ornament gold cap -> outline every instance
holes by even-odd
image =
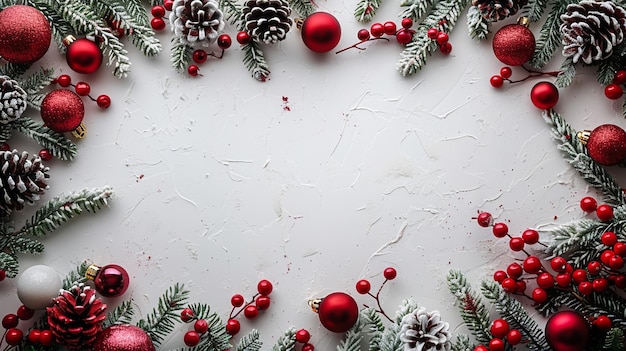
[[[321,298],[316,298],[308,301],[308,303],[311,308],[313,312],[318,313],[320,305],[323,299]]]
[[[578,131],[576,135],[577,139],[584,145],[586,145],[589,139],[591,132],[591,130],[584,130],[582,131]]]
[[[530,25],[530,21],[528,17],[522,16],[523,17],[519,17],[517,21],[517,24],[521,25],[525,27],[528,27]]]
[[[62,41],[62,42],[66,47],[70,45],[72,43],[78,39],[72,35],[67,35]]]
[[[85,273],[85,277],[90,280],[95,280],[96,277],[101,267],[95,264],[91,264],[87,269]]]
[[[298,17],[294,19],[294,23],[297,29],[300,30],[301,30],[305,19],[300,17]]]
[[[80,139],[84,138],[86,136],[87,132],[85,125],[83,123],[79,123],[81,124],[75,129],[71,131],[71,133],[75,138]]]

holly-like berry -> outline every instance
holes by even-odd
[[[523,238],[519,237],[512,237],[509,242],[509,246],[512,251],[520,251],[524,249],[525,242],[524,242]]]
[[[601,239],[602,243],[607,246],[612,246],[616,244],[618,240],[617,235],[613,232],[606,232],[602,234]]]
[[[489,351],[489,350],[486,346],[482,345],[478,345],[472,350],[475,351]]]
[[[521,265],[517,263],[511,263],[507,268],[507,272],[508,276],[514,279],[518,279],[523,273],[523,269]]]
[[[273,286],[271,282],[267,280],[260,280],[257,285],[257,289],[258,293],[264,296],[265,296],[269,295],[272,291],[273,290]]]
[[[396,278],[397,274],[397,272],[395,268],[391,267],[387,267],[384,271],[383,274],[386,280],[392,280]]]
[[[372,36],[377,37],[381,37],[385,32],[383,24],[379,23],[375,23],[371,25],[370,30]]]
[[[52,159],[52,153],[47,149],[41,149],[38,154],[41,158],[44,161],[48,161]]]
[[[605,96],[609,99],[612,100],[616,100],[622,97],[623,93],[623,90],[621,86],[617,84],[610,84],[605,87],[604,92]]]
[[[165,7],[164,7],[161,5],[156,5],[152,7],[151,12],[152,16],[160,18],[164,17],[166,12]]]
[[[542,268],[541,261],[537,256],[528,256],[523,262],[523,268],[527,273],[534,274],[538,273],[541,269]]]
[[[597,261],[590,261],[587,266],[587,269],[590,274],[595,275],[599,274],[600,271],[602,267],[601,263]]]
[[[594,279],[594,281],[592,283],[593,290],[596,292],[600,292],[604,291],[608,288],[609,284],[607,279],[603,278],[596,278],[598,279]]]
[[[498,75],[493,75],[490,79],[490,84],[495,88],[499,88],[503,86],[504,82],[504,80],[502,76]]]
[[[504,347],[505,348],[503,340],[498,338],[494,338],[490,340],[489,345],[489,351],[504,351]]]
[[[492,229],[493,235],[498,238],[500,238],[505,237],[508,233],[508,227],[505,223],[499,222],[500,223],[495,223]]]
[[[40,342],[41,331],[38,329],[32,329],[27,336],[28,341],[32,344],[39,344]]]
[[[4,281],[2,280],[6,279],[6,272],[4,270],[0,269],[0,281]]]
[[[11,346],[15,346],[20,345],[23,339],[23,332],[19,329],[15,328],[11,328],[6,331],[5,338],[7,344]]]
[[[525,243],[530,245],[535,244],[539,241],[539,234],[536,230],[532,229],[527,229],[522,233],[522,237]]]
[[[217,44],[219,48],[225,50],[229,48],[232,44],[232,40],[230,36],[230,35],[224,33],[219,36],[217,40]]]
[[[619,270],[624,267],[624,260],[621,256],[617,255],[616,255],[611,258],[609,263],[609,267],[614,270]]]
[[[172,11],[174,0],[165,0],[163,4],[166,10],[168,11]]]
[[[590,197],[583,197],[580,202],[580,206],[583,211],[588,213],[596,211],[597,207],[597,202],[594,198]]]
[[[308,343],[311,337],[311,336],[308,330],[304,329],[300,329],[296,332],[295,337],[297,342],[302,343]]]
[[[586,295],[590,295],[592,292],[593,294],[593,286],[591,282],[585,281],[578,284],[578,289],[581,294]]]
[[[8,329],[17,327],[19,320],[17,315],[12,313],[4,316],[2,320],[2,324],[3,328]]]
[[[193,64],[189,66],[187,70],[189,75],[194,77],[199,75],[199,68],[197,65],[193,65]]]
[[[490,330],[493,336],[497,338],[503,338],[506,336],[510,329],[510,327],[507,321],[502,319],[495,319],[492,323],[490,327]]]
[[[560,287],[567,287],[571,284],[572,280],[572,276],[570,274],[564,273],[560,273],[555,276],[555,278],[556,284]]]
[[[439,30],[435,28],[430,28],[427,30],[427,34],[428,38],[432,39],[436,39],[439,33]]]
[[[502,281],[501,285],[503,290],[508,293],[512,293],[516,291],[517,287],[517,283],[516,283],[515,279],[511,278],[506,278]]]
[[[194,326],[194,330],[199,334],[203,334],[208,331],[209,327],[208,322],[204,319],[199,319],[195,321]]]
[[[19,319],[22,320],[27,320],[31,319],[34,315],[35,311],[34,310],[29,308],[24,305],[21,305],[17,310],[16,314]]]
[[[360,279],[362,280],[357,281],[356,286],[356,291],[360,294],[366,294],[370,291],[371,287],[371,285],[369,281],[364,279]]]
[[[315,349],[314,345],[309,343],[307,343],[303,345],[302,350],[303,351],[314,351]]]
[[[383,24],[384,33],[388,35],[394,35],[396,32],[397,31],[397,27],[395,23],[391,21],[388,21]]]
[[[445,55],[446,55],[450,54],[452,50],[452,46],[449,42],[445,42],[445,43],[440,45],[439,48],[440,52]]]
[[[249,33],[242,31],[237,33],[236,38],[237,42],[242,45],[245,45],[251,42],[251,37]]]
[[[411,30],[405,29],[403,28],[396,33],[396,38],[397,42],[403,45],[405,45],[411,42],[413,38],[413,33]]]
[[[269,296],[260,296],[256,298],[255,303],[256,307],[260,310],[267,310],[270,306],[271,300]]]
[[[526,285],[525,281],[521,280],[517,280],[516,283],[515,293],[523,293],[526,289],[527,285]]]
[[[208,56],[205,50],[201,49],[196,49],[192,54],[192,58],[194,62],[199,64],[203,63],[207,60]]]
[[[502,281],[508,277],[507,273],[502,270],[496,270],[498,271],[494,272],[494,281],[499,282],[497,283],[502,283]]]
[[[572,274],[572,280],[573,278],[574,282],[579,283],[587,281],[587,273],[585,270],[581,269],[576,269]]]
[[[10,145],[8,143],[4,142],[0,143],[0,151],[10,151],[11,149]]]
[[[192,331],[187,331],[184,336],[183,340],[186,345],[190,347],[197,346],[200,341],[200,336],[196,331],[190,330]]]
[[[229,319],[226,324],[226,328],[225,326],[226,332],[230,335],[236,335],[240,330],[240,322],[237,320],[233,319]]]
[[[109,96],[107,95],[100,95],[96,98],[96,102],[98,106],[98,107],[106,109],[106,108],[110,107],[111,103],[111,100]]]
[[[150,24],[153,29],[157,31],[159,31],[165,29],[166,25],[165,20],[164,22],[163,18],[157,17],[155,17],[151,19]]]
[[[507,333],[506,338],[507,342],[512,345],[516,345],[520,343],[522,339],[522,333],[517,329],[512,329]]]
[[[505,66],[500,69],[500,76],[507,79],[511,77],[512,75],[512,71],[511,67]]]
[[[39,343],[43,346],[50,346],[53,344],[54,338],[52,332],[49,330],[43,330],[40,332]]]
[[[369,30],[365,29],[360,29],[357,33],[357,38],[361,41],[366,41],[366,40],[370,39],[370,34]]]
[[[479,213],[476,219],[477,219],[478,224],[482,227],[487,227],[491,225],[493,220],[492,216],[490,213],[486,212],[483,212]]]
[[[546,301],[548,296],[548,295],[545,289],[539,288],[535,288],[532,292],[532,299],[537,303],[542,303]]]
[[[545,289],[549,289],[553,287],[555,282],[554,278],[550,273],[544,272],[538,275],[536,279],[537,284],[540,288]]]
[[[552,269],[559,273],[564,273],[567,265],[567,262],[565,258],[558,256],[553,258],[552,258],[550,263]]]
[[[444,45],[442,44],[448,43],[449,39],[449,35],[447,33],[443,32],[439,32],[436,38],[436,40],[439,45]]]
[[[406,29],[408,29],[412,27],[413,25],[413,20],[411,18],[407,17],[405,18],[403,18],[401,22],[401,26]]]
[[[231,298],[231,305],[234,307],[241,307],[245,302],[245,301],[244,297],[240,294],[234,294]]]
[[[616,255],[622,256],[626,256],[626,243],[620,242],[618,242],[613,245],[613,251],[614,251]]]
[[[191,308],[186,308],[181,311],[180,317],[183,322],[187,322],[186,323],[191,321],[195,318],[195,314]]]
[[[257,317],[259,310],[255,305],[249,305],[245,307],[244,312],[244,316],[248,319],[253,319]]]
[[[56,82],[62,87],[69,87],[71,84],[71,78],[69,75],[65,74],[64,74],[57,77]]]
[[[76,82],[75,89],[76,93],[80,96],[88,96],[90,92],[90,86],[88,83],[84,82],[78,82],[77,84]]]
[[[606,331],[610,330],[612,326],[612,322],[608,317],[604,315],[600,315],[593,321],[593,325],[597,328],[602,331]]]
[[[597,207],[596,212],[597,217],[602,221],[606,222],[609,221],[613,219],[613,207],[607,204],[602,204]]]
[[[606,265],[608,266],[610,263],[611,258],[615,256],[615,252],[613,250],[607,249],[608,250],[604,250],[600,255],[600,261]]]

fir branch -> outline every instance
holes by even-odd
[[[7,249],[11,254],[16,255],[19,253],[35,254],[39,254],[43,252],[45,247],[41,242],[35,239],[23,236],[9,236],[7,242],[8,240],[8,245]]]
[[[558,310],[558,307],[565,306],[569,309],[575,310],[585,316],[601,315],[605,315],[612,320],[613,326],[622,328],[626,328],[626,303],[616,294],[609,290],[602,293],[593,293],[584,299],[571,292],[558,292],[549,305],[542,304],[537,310],[546,317]]]
[[[436,0],[402,0],[400,6],[404,8],[399,16],[402,18],[410,18],[417,21],[423,17],[426,13],[429,7],[433,5]]]
[[[337,347],[337,351],[360,351],[361,347],[360,346],[363,338],[362,334],[365,326],[360,317],[355,324],[345,333],[343,338]]]
[[[576,73],[576,68],[571,57],[567,57],[563,62],[561,66],[555,83],[557,87],[564,88],[570,85],[574,78]]]
[[[118,305],[113,311],[108,313],[106,319],[103,324],[103,328],[113,325],[122,324],[130,324],[135,313],[133,304],[131,300],[125,301]]]
[[[540,20],[548,4],[548,0],[529,0],[527,4],[524,6],[524,10],[530,22],[536,22]]]
[[[276,343],[272,348],[272,351],[291,351],[295,350],[296,340],[295,336],[296,332],[295,328],[291,327],[286,330],[284,334],[280,336]]]
[[[507,321],[512,327],[521,331],[523,339],[527,341],[526,347],[532,350],[549,350],[550,348],[545,339],[543,332],[534,320],[528,314],[520,302],[503,291],[500,286],[493,282],[487,282],[483,281],[481,285],[481,290],[484,296],[494,304],[501,317]]]
[[[558,226],[549,230],[551,241],[545,251],[550,256],[563,256],[570,255],[571,264],[577,267],[586,265],[597,257],[598,251],[596,247],[598,240],[602,233],[610,229],[606,223],[589,219],[583,219],[577,221]]]
[[[219,6],[222,10],[225,15],[226,20],[231,24],[240,27],[237,22],[241,20],[241,11],[242,6],[235,0],[219,0]]]
[[[448,287],[451,293],[455,296],[460,312],[462,319],[469,330],[479,343],[488,344],[492,337],[490,330],[490,320],[488,310],[477,293],[472,288],[463,273],[457,270],[450,270],[447,276]]]
[[[476,346],[474,343],[472,343],[469,336],[464,334],[457,334],[456,337],[455,341],[452,343],[451,347],[452,351],[467,351],[474,350]]]
[[[147,12],[141,1],[142,0],[125,0],[120,3],[125,7],[127,14],[136,20],[135,21],[138,25],[145,26],[150,26],[150,20],[147,14]],[[152,6],[157,5],[157,3],[153,3]],[[162,5],[162,0],[158,5]]]
[[[21,65],[12,63],[7,63],[5,64],[0,66],[0,75],[5,76],[7,76],[14,80],[17,80],[19,76],[23,75],[28,69],[29,67],[25,65]]]
[[[225,325],[217,313],[211,312],[211,307],[207,304],[194,303],[188,306],[193,312],[195,318],[206,320],[209,326],[208,332],[203,337],[198,345],[190,350],[197,351],[227,350],[231,348],[230,340],[231,336],[226,331]]]
[[[6,142],[11,138],[13,129],[11,124],[0,124],[0,143]]]
[[[262,342],[260,339],[260,334],[255,328],[246,335],[241,338],[235,350],[238,351],[260,351],[262,346]]]
[[[5,271],[7,277],[12,278],[16,277],[19,271],[19,264],[16,256],[12,255],[0,250],[0,269]]]
[[[372,20],[381,4],[381,0],[359,0],[357,4],[354,12],[354,16],[357,21],[364,23],[366,23]],[[400,6],[405,6],[403,2]]]
[[[179,37],[172,38],[171,59],[172,64],[175,69],[179,72],[183,72],[186,68],[190,61],[193,49],[188,45],[183,42]]]
[[[62,160],[73,160],[77,153],[77,146],[69,140],[61,133],[56,132],[45,126],[34,121],[29,118],[21,117],[12,124],[13,127],[27,136],[33,139],[43,147],[49,150],[55,156]]]
[[[54,69],[50,68],[45,68],[41,68],[28,77],[19,81],[20,87],[29,95],[37,93],[41,90],[49,85],[54,79]]]
[[[622,61],[623,57],[617,54],[613,54],[607,58],[600,61],[598,67],[597,75],[597,79],[598,83],[604,86],[611,84],[616,72],[623,68]],[[624,51],[624,45],[622,44],[615,48],[614,47],[615,53]]]
[[[305,18],[317,11],[317,7],[313,4],[311,0],[292,0],[288,2],[290,6],[300,17]]]
[[[261,82],[265,82],[269,76],[270,73],[269,66],[266,61],[263,52],[260,47],[260,44],[254,41],[252,41],[247,44],[243,45],[242,48],[244,55],[243,62],[247,69],[252,75],[256,79]]]
[[[489,29],[491,24],[491,20],[485,18],[477,6],[470,6],[468,10],[467,17],[467,23],[469,34],[472,39],[481,40],[486,39],[489,33]]]
[[[90,265],[91,264],[87,262],[83,262],[77,266],[74,270],[69,272],[64,278],[62,284],[62,289],[69,290],[73,285],[87,282],[86,274],[87,270]]]
[[[533,67],[540,68],[550,61],[552,57],[561,44],[561,38],[560,25],[561,23],[560,16],[565,10],[567,6],[576,0],[565,0],[556,2],[550,11],[540,31],[539,39],[537,41],[535,51],[530,63]]]
[[[27,97],[27,102],[30,107],[37,110],[41,110],[41,104],[46,95],[47,94],[41,93],[37,93],[35,94],[29,94]]]
[[[66,47],[62,40],[69,35],[74,34],[74,30],[69,22],[65,20],[59,11],[60,9],[59,4],[54,1],[42,0],[29,0],[28,3],[32,6],[38,8],[46,17],[51,25],[52,35],[60,52],[63,53],[66,51]]]
[[[0,9],[4,9],[6,7],[17,4],[17,0],[0,0]]]
[[[576,137],[576,133],[559,114],[551,110],[544,111],[544,119],[548,124],[552,126],[552,136],[558,144],[557,148],[564,153],[564,157],[581,175],[589,184],[602,191],[604,195],[604,201],[615,206],[626,204],[626,196],[615,180],[606,170],[591,159],[585,147],[580,140]]]
[[[52,199],[40,208],[25,224],[15,235],[29,235],[37,237],[43,236],[55,230],[65,222],[81,214],[85,211],[95,213],[104,207],[108,205],[108,199],[113,195],[113,191],[110,187],[106,186],[101,188],[85,189],[82,191],[59,196]]]
[[[183,309],[189,294],[189,291],[185,289],[183,285],[177,283],[166,291],[159,299],[158,304],[146,318],[138,321],[137,326],[144,330],[151,338],[157,348],[161,345],[167,335],[173,331],[176,322],[179,318],[178,312]]]
[[[624,334],[624,330],[614,327],[609,330],[605,338],[605,342],[603,346],[603,350],[614,351],[621,351],[626,349],[626,340]]]
[[[369,351],[380,351],[380,342],[384,333],[385,327],[379,313],[373,308],[366,308],[360,311],[360,320],[362,320],[364,325],[364,331],[369,337]]]

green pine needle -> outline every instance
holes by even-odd
[[[289,3],[290,7],[296,12],[299,17],[305,18],[317,11],[317,9],[315,5],[309,0],[290,0]]]
[[[292,328],[287,329],[283,335],[281,335],[275,344],[272,348],[272,351],[291,351],[295,350],[296,342],[296,332],[295,328],[291,327]]]
[[[532,22],[536,22],[540,20],[548,4],[548,0],[529,0],[527,4],[524,6],[524,10],[526,11],[528,19]]]
[[[567,57],[563,62],[560,68],[560,71],[558,75],[555,83],[557,87],[564,88],[571,84],[576,73],[576,68],[573,62],[571,57]]]
[[[179,313],[184,307],[190,291],[184,289],[183,285],[177,283],[166,291],[159,299],[158,304],[146,318],[138,321],[137,326],[144,330],[150,336],[157,349],[165,339],[168,334],[172,332],[176,324],[180,319]]]
[[[365,23],[372,20],[381,4],[381,0],[359,0],[357,4],[354,12],[354,16],[357,21]]]
[[[486,19],[480,11],[477,6],[470,6],[468,10],[467,17],[467,22],[469,34],[472,39],[481,40],[486,39],[488,35],[491,22],[490,20]]]
[[[373,308],[366,308],[361,310],[359,318],[364,325],[363,329],[365,334],[369,335],[369,343],[368,341],[370,351],[380,351],[380,343],[382,339],[385,328],[381,317],[379,313]]]
[[[565,10],[572,0],[565,0],[561,1],[557,1],[553,8],[550,11],[540,31],[539,39],[537,39],[535,51],[530,63],[533,67],[540,68],[550,61],[554,54],[561,45],[561,36],[560,27],[561,23],[560,16]]]
[[[355,324],[345,333],[343,338],[337,347],[337,351],[360,351],[361,347],[361,343],[363,339],[363,332],[365,325],[360,317]]]
[[[260,333],[256,329],[252,329],[248,334],[242,337],[237,346],[235,350],[238,351],[260,351],[262,346],[262,342],[260,338]]]
[[[490,323],[489,312],[478,294],[474,291],[464,275],[459,270],[451,270],[447,276],[448,287],[451,293],[455,296],[460,312],[462,318],[465,324],[479,343],[488,344],[492,337],[490,330]]]
[[[244,57],[243,62],[247,69],[257,81],[265,82],[269,76],[270,73],[269,66],[266,61],[262,50],[259,43],[252,41],[242,46],[242,49],[244,53]]]
[[[456,338],[452,344],[452,348],[451,346],[452,351],[469,351],[474,350],[477,345],[471,342],[470,338],[468,335],[462,334],[458,334],[457,333]]]
[[[437,0],[402,0],[400,5],[403,9],[399,16],[402,18],[410,18],[417,22],[421,18],[426,14],[428,10]]]
[[[6,142],[11,138],[13,133],[13,129],[11,124],[0,124],[0,143],[5,142]]]
[[[16,256],[11,255],[3,251],[0,251],[0,269],[5,271],[7,277],[12,278],[16,277],[19,271],[19,264]]]
[[[242,6],[235,0],[219,0],[219,6],[222,10],[225,15],[226,20],[231,24],[239,27],[238,22],[241,18],[241,10]]]
[[[616,327],[610,329],[607,333],[603,347],[603,350],[612,351],[621,351],[626,349],[626,339],[624,335],[624,330]]]
[[[45,126],[32,120],[29,118],[21,117],[12,124],[16,129],[34,140],[42,146],[47,149],[55,156],[62,160],[73,160],[78,151],[76,145],[69,140],[61,133],[56,132]]]
[[[171,58],[172,66],[179,72],[184,72],[186,69],[191,59],[193,49],[188,45],[183,42],[179,37],[172,38]]]
[[[15,80],[17,77],[22,75],[27,71],[29,67],[24,65],[20,65],[11,63],[7,63],[1,66],[0,67],[0,75],[10,77]]]
[[[62,289],[69,290],[73,285],[87,282],[86,274],[87,270],[90,265],[91,264],[87,262],[83,262],[77,266],[73,271],[71,271],[64,277],[62,285]]]
[[[130,324],[135,313],[134,309],[133,302],[129,300],[130,301],[125,301],[119,304],[113,311],[108,313],[106,319],[103,324],[103,328],[113,325],[124,324]]]

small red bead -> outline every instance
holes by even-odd
[[[451,53],[452,49],[452,45],[448,42],[445,43],[440,45],[439,48],[440,52],[445,55],[447,55]]]
[[[370,30],[372,36],[377,37],[381,37],[385,32],[383,24],[379,23],[375,23],[371,25]]]
[[[222,34],[218,37],[217,42],[218,47],[224,50],[228,49],[232,44],[232,40],[229,34]]]
[[[524,249],[525,242],[524,241],[521,237],[512,237],[509,242],[509,246],[512,251],[520,251]]]
[[[427,37],[431,39],[437,39],[437,37],[439,34],[439,30],[436,28],[428,28],[428,30],[426,33]]]
[[[236,294],[231,297],[231,305],[234,307],[241,307],[245,302],[245,301],[244,297],[240,294]]]
[[[208,322],[204,319],[199,319],[195,321],[194,325],[194,329],[197,333],[202,334],[206,333],[208,331],[209,327]]]
[[[524,271],[531,274],[535,274],[539,272],[542,268],[541,261],[538,257],[534,256],[529,256],[524,260],[523,265]]]
[[[542,303],[546,301],[548,296],[547,291],[541,288],[535,288],[532,292],[532,299],[537,303]]]
[[[245,45],[251,42],[251,36],[246,32],[242,31],[237,33],[236,38],[237,42],[242,45]]]
[[[612,220],[613,218],[613,210],[612,206],[606,204],[602,204],[597,207],[596,212],[597,217],[602,221],[606,222]]]
[[[602,331],[607,331],[611,329],[612,327],[612,321],[608,317],[604,315],[600,315],[593,321],[593,325],[597,328]]]
[[[602,234],[601,239],[602,243],[607,246],[612,246],[616,244],[618,240],[617,235],[613,232],[606,232]]]
[[[49,330],[42,330],[40,334],[39,343],[43,346],[49,346],[53,344],[54,338],[52,332]]]
[[[605,95],[608,99],[615,100],[621,98],[623,94],[623,89],[617,84],[610,84],[606,86],[604,91]]]
[[[585,270],[581,269],[576,269],[572,274],[572,279],[573,279],[575,283],[579,283],[587,281],[587,273]]]
[[[395,268],[391,267],[386,267],[383,273],[383,275],[387,280],[391,280],[395,279],[397,275],[397,271]]]
[[[508,233],[508,227],[505,223],[499,222],[500,223],[495,223],[492,229],[492,231],[495,237],[500,238],[505,237]]]
[[[389,35],[393,35],[396,33],[397,29],[397,27],[395,23],[391,21],[388,21],[383,24],[383,29],[385,34]]]
[[[518,279],[523,273],[523,269],[521,265],[517,263],[511,263],[507,268],[507,272],[508,276],[514,279]]]
[[[413,25],[413,21],[412,19],[407,17],[408,18],[403,18],[401,22],[401,26],[406,29],[408,29],[412,27]]]
[[[192,54],[192,60],[196,63],[200,64],[205,62],[206,61],[208,56],[205,50],[201,49],[196,49]]]
[[[448,43],[449,39],[449,35],[447,33],[443,32],[439,32],[436,38],[437,43],[441,45]]]
[[[268,280],[262,280],[258,282],[257,286],[257,290],[259,294],[266,296],[270,294],[273,290],[273,286],[271,282]]]
[[[613,81],[614,84],[622,84],[626,83],[626,71],[624,70],[618,70],[615,74]]]
[[[507,321],[503,319],[495,319],[492,323],[490,327],[491,334],[495,337],[498,338],[503,338],[506,336],[510,329],[510,327]]]
[[[184,336],[183,340],[186,345],[190,347],[197,346],[200,341],[200,335],[195,331],[187,331]]]
[[[165,0],[164,2],[164,6],[167,11],[172,11],[173,4],[174,0]]]
[[[199,67],[196,65],[190,65],[187,70],[189,75],[194,77],[199,75]]]
[[[578,284],[578,289],[581,294],[586,295],[590,295],[592,292],[593,294],[593,287],[592,283],[587,281],[583,281]]]
[[[510,67],[506,66],[500,69],[500,76],[507,79],[511,77],[512,75],[512,70]]]
[[[494,338],[490,340],[489,345],[489,351],[504,351],[505,347],[505,345],[502,339],[496,338]]]
[[[556,284],[560,287],[567,287],[571,284],[572,278],[570,274],[564,273],[558,273],[555,278]]]
[[[489,350],[486,346],[482,345],[478,345],[472,350],[475,351],[489,351]]]
[[[0,281],[4,281],[2,280],[6,279],[6,272],[4,270],[0,269]]]
[[[370,39],[370,34],[369,30],[365,29],[360,29],[357,33],[357,38],[361,41],[366,41],[366,40]]]
[[[259,309],[255,306],[253,305],[249,305],[245,307],[244,312],[244,316],[248,319],[253,319],[256,317],[257,317]]]
[[[360,294],[366,294],[370,291],[371,287],[371,285],[369,281],[364,279],[360,279],[362,280],[357,281],[356,286],[356,291]]]
[[[195,314],[191,308],[186,308],[181,311],[180,317],[183,322],[189,322],[195,318]]]
[[[226,328],[225,327],[226,331],[229,335],[236,335],[240,330],[240,322],[234,319],[230,319],[227,321]]]
[[[527,285],[526,285],[525,281],[521,280],[517,280],[519,281],[516,281],[516,286],[515,293],[523,293],[526,289]]]
[[[315,349],[314,345],[309,343],[307,343],[302,346],[302,351],[314,351]]]
[[[62,74],[64,75],[60,75],[56,80],[57,84],[58,84],[62,87],[69,87],[71,84],[71,77],[68,75],[66,74]]]
[[[80,96],[85,96],[89,95],[90,91],[90,86],[88,83],[84,82],[78,82],[77,84],[76,82],[75,89],[76,93]]]
[[[111,106],[111,98],[107,95],[100,95],[96,98],[96,102],[98,106],[99,107],[105,109]]]
[[[596,261],[590,261],[587,266],[587,269],[590,274],[595,275],[599,274],[600,271],[602,266],[600,262]]]
[[[20,320],[27,320],[31,319],[34,315],[35,311],[34,310],[29,308],[24,305],[21,305],[18,309],[16,313],[17,315]]]
[[[161,5],[156,5],[152,7],[151,12],[152,16],[160,18],[164,17],[166,12],[165,7]]]
[[[413,38],[413,32],[410,30],[406,29],[402,29],[397,32],[396,37],[397,42],[401,44],[405,45],[411,42]]]
[[[308,343],[311,337],[311,336],[308,330],[304,329],[300,329],[296,332],[295,337],[297,342],[302,343]]]
[[[2,320],[2,324],[3,328],[8,329],[17,327],[19,320],[18,316],[15,314],[8,314],[4,316]]]
[[[493,75],[490,79],[490,84],[495,88],[499,88],[503,86],[504,82],[504,80],[502,76],[498,75]]]
[[[588,213],[596,211],[597,207],[597,202],[594,198],[590,197],[583,197],[580,202],[580,206],[583,211]]]
[[[0,143],[0,151],[10,151],[11,149],[10,145],[8,143],[4,142]]]
[[[608,266],[612,257],[613,257],[616,255],[614,251],[609,249],[605,249],[600,255],[600,261],[604,264]]]
[[[504,291],[508,293],[512,293],[516,291],[517,286],[516,281],[512,278],[506,278],[502,281],[501,285]]]
[[[520,343],[522,339],[522,333],[517,329],[511,329],[507,334],[506,339],[508,343],[512,345],[516,345]]]
[[[620,274],[616,276],[614,282],[616,287],[622,289],[626,288],[626,275],[622,274]]]
[[[496,270],[498,271],[494,272],[494,281],[499,282],[497,283],[502,283],[502,281],[508,277],[507,273],[502,270]]]
[[[487,227],[491,225],[493,220],[492,216],[490,213],[486,212],[483,212],[479,213],[476,219],[477,219],[478,224],[482,227]]]
[[[27,337],[28,341],[33,344],[39,344],[40,342],[41,331],[37,329],[31,329]]]
[[[270,297],[268,296],[260,296],[256,298],[255,303],[256,307],[260,310],[266,310],[270,307],[271,301]]]
[[[8,345],[15,346],[20,345],[23,339],[23,332],[19,329],[13,328],[11,328],[7,330],[5,335],[5,339]]]
[[[614,270],[619,270],[624,267],[624,260],[621,256],[617,255],[615,255],[615,256],[611,258],[609,263],[609,267]]]
[[[622,242],[618,242],[613,245],[613,250],[615,253],[616,254],[620,256],[626,256],[626,244]]]
[[[163,18],[157,17],[155,17],[151,19],[150,24],[153,29],[158,31],[163,30],[166,26],[166,24]]]
[[[545,289],[549,289],[553,287],[555,282],[554,277],[549,273],[545,272],[539,274],[536,279],[537,284],[540,288]]]
[[[522,237],[525,243],[530,245],[535,244],[539,241],[539,234],[536,230],[532,229],[527,229],[522,233]]]
[[[559,273],[564,273],[567,265],[567,262],[565,258],[558,256],[551,259],[551,268],[554,270]]]
[[[592,283],[593,290],[596,292],[600,292],[604,291],[608,288],[609,284],[607,279],[603,278],[596,278]]]

